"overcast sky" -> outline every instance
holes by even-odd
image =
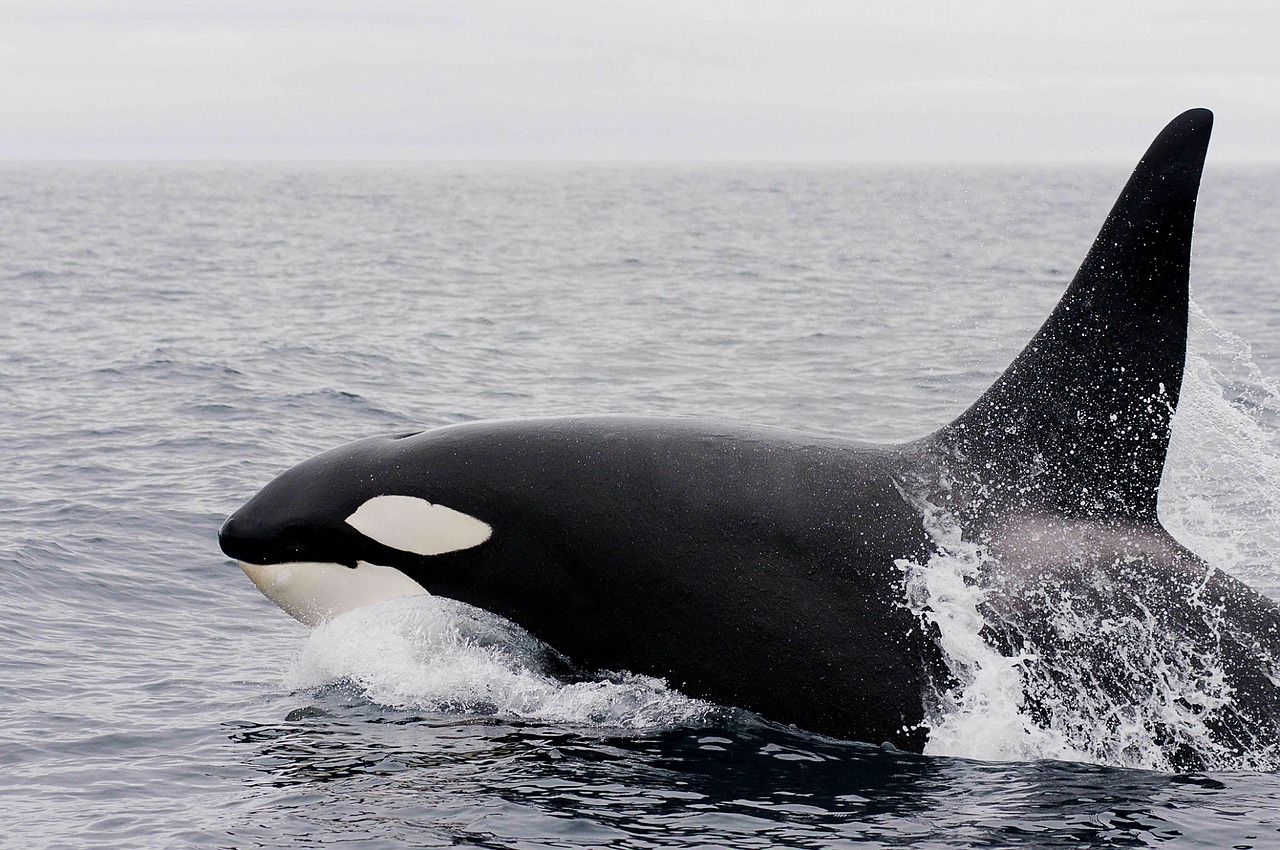
[[[0,0],[0,158],[155,158],[960,161],[1131,160],[1169,118],[1188,107],[1207,106],[1216,112],[1214,160],[1280,160],[1280,4],[1275,0],[1010,2],[938,0],[803,2],[608,0],[515,0],[223,2],[116,0]]]

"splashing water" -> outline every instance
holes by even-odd
[[[285,682],[292,688],[313,688],[340,681],[351,683],[373,702],[389,707],[458,714],[493,715],[593,727],[648,730],[705,720],[715,707],[671,691],[661,680],[627,673],[602,675],[588,680],[566,681],[551,672],[557,660],[552,651],[526,631],[498,616],[466,604],[419,594],[349,611],[314,629]]]
[[[1189,587],[1182,588],[1197,638],[1144,605],[1141,596],[1106,586],[1102,571],[1092,577],[1102,597],[1123,597],[1130,605],[1122,616],[1090,604],[1090,597],[1068,594],[1050,580],[1040,585],[1032,609],[1048,613],[1051,641],[996,648],[994,637],[1009,625],[990,603],[983,574],[994,562],[983,546],[963,539],[958,521],[946,510],[916,498],[938,551],[925,564],[899,563],[907,574],[908,605],[935,626],[952,681],[933,696],[927,753],[992,760],[1060,759],[1159,770],[1206,769],[1275,769],[1280,763],[1274,744],[1224,741],[1212,733],[1225,717],[1237,718],[1220,648],[1231,627],[1219,610]],[[1193,304],[1186,373],[1161,494],[1160,517],[1170,532],[1210,562],[1275,597],[1280,577],[1266,559],[1280,547],[1280,452],[1280,391],[1260,373],[1245,342],[1213,325]],[[1264,669],[1269,659],[1258,649]]]
[[[1213,564],[1274,599],[1280,598],[1280,571],[1274,562],[1280,545],[1280,387],[1264,375],[1253,360],[1249,343],[1217,327],[1194,302],[1191,306],[1188,353],[1184,381],[1161,489],[1160,512],[1162,523],[1178,540]]]
[[[906,571],[908,603],[913,610],[937,626],[937,637],[954,684],[933,694],[928,721],[931,728],[925,753],[1000,761],[1025,761],[1048,758],[1075,761],[1089,761],[1088,755],[1052,729],[1037,725],[1025,711],[1024,655],[1004,656],[985,639],[987,624],[983,609],[985,594],[980,583],[980,573],[990,557],[982,545],[963,540],[960,528],[951,513],[921,500],[926,529],[939,550],[922,565],[900,560],[899,566]]]

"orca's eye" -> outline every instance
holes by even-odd
[[[415,497],[395,495],[385,495],[368,499],[344,521],[367,537],[388,547],[419,555],[436,555],[471,548],[484,542],[492,535],[492,528],[486,523],[465,513]]]

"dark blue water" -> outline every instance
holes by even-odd
[[[274,474],[315,452],[357,437],[479,418],[606,412],[722,417],[890,441],[923,435],[964,408],[1005,366],[1057,300],[1127,174],[1126,168],[1083,170],[656,167],[7,165],[0,168],[0,562],[5,581],[0,601],[0,843],[13,847],[121,846],[870,847],[1280,846],[1280,787],[1267,753],[1245,753],[1203,775],[1166,773],[1155,754],[1110,739],[1009,741],[1019,708],[998,699],[950,720],[952,736],[922,757],[822,739],[688,699],[649,679],[564,684],[539,667],[536,653],[502,625],[431,600],[402,600],[342,617],[311,634],[262,597],[215,545],[219,522]],[[1280,593],[1280,397],[1273,384],[1280,355],[1280,171],[1211,169],[1204,182],[1196,245],[1192,355],[1160,508],[1167,524],[1194,549],[1271,596]],[[1088,743],[1098,765],[1060,759]]]

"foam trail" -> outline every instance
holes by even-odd
[[[585,726],[645,730],[698,721],[708,716],[714,707],[670,690],[660,680],[626,673],[572,682],[559,680],[549,672],[553,656],[548,648],[519,627],[492,613],[444,598],[423,595],[396,599],[349,611],[314,629],[285,681],[292,688],[310,688],[338,681],[351,682],[375,703],[397,708],[447,713],[494,715]]]

